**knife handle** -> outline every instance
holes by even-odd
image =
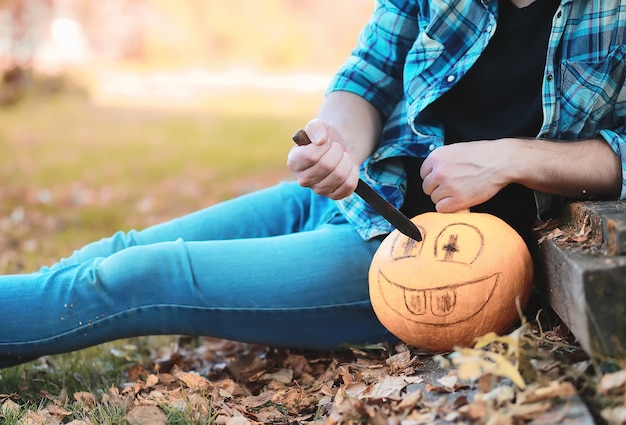
[[[307,145],[312,143],[310,139],[306,133],[303,129],[300,129],[296,131],[292,138],[297,145],[302,146]]]

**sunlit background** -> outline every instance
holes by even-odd
[[[5,82],[22,83],[19,71],[31,71],[39,75],[55,78],[61,76],[84,88],[95,103],[104,104],[169,107],[198,104],[225,91],[236,89],[285,90],[297,93],[321,93],[331,74],[343,60],[355,42],[358,31],[366,20],[372,8],[372,0],[44,0],[0,0],[0,64],[5,73]],[[2,97],[4,102],[11,102],[20,94],[4,87]]]
[[[286,167],[286,156],[293,143],[290,136],[315,115],[329,79],[351,50],[372,9],[372,0],[0,0],[0,251],[0,273],[31,271],[60,259],[86,243],[122,230],[145,227],[293,177]]]

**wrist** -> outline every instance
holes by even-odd
[[[501,152],[506,153],[505,157],[504,166],[502,171],[506,184],[515,183],[527,185],[527,176],[532,172],[529,168],[533,161],[534,139],[512,138],[506,138],[498,141],[503,144]]]

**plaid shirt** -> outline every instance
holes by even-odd
[[[497,0],[452,0],[430,4],[429,0],[377,0],[374,12],[360,35],[357,46],[331,82],[328,91],[350,91],[366,99],[384,116],[385,124],[377,149],[361,166],[361,177],[398,208],[402,204],[406,190],[406,177],[402,165],[401,156],[425,157],[431,151],[443,144],[443,129],[429,114],[427,106],[438,98],[466,73],[483,51],[496,28],[498,4]],[[537,138],[568,141],[602,137],[622,159],[623,176],[626,169],[626,44],[626,2],[621,0],[562,0],[555,14],[549,42],[542,92],[544,121]],[[355,194],[336,202],[339,209],[365,239],[388,233],[394,229]],[[535,192],[540,217],[545,217],[560,198]],[[626,199],[626,185],[623,179],[621,199]]]

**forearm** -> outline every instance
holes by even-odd
[[[380,136],[382,124],[380,114],[371,104],[359,96],[349,92],[341,91],[329,93],[318,112],[318,118],[331,124],[341,135],[356,161],[360,164],[373,152]]]
[[[600,139],[566,142],[539,140],[508,139],[514,146],[513,152],[516,152],[515,164],[512,168],[512,181],[536,190],[575,199],[614,199],[619,197],[621,186],[622,176],[620,159],[605,141]]]

